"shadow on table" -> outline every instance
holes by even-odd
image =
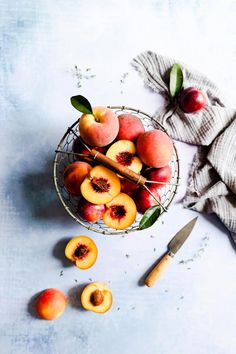
[[[52,251],[52,255],[59,260],[60,260],[63,267],[70,267],[75,265],[70,261],[70,260],[65,257],[65,248],[67,244],[72,237],[65,237],[61,239],[55,244],[55,245]]]
[[[148,275],[152,270],[158,263],[160,261],[164,254],[163,254],[161,255],[160,255],[158,259],[150,266],[149,267],[145,272],[139,279],[138,282],[138,286],[144,286],[145,284],[145,280]]]
[[[221,231],[226,234],[225,237],[228,237],[229,241],[236,252],[236,245],[229,231],[226,227],[221,221],[216,214],[210,214],[202,213],[203,218],[207,220],[210,223],[216,227]]]
[[[68,297],[69,305],[70,303],[71,307],[75,308],[81,311],[85,311],[86,310],[82,307],[80,299],[81,297],[82,292],[84,288],[87,284],[88,283],[82,283],[84,284],[80,284],[73,287],[69,290]]]
[[[56,220],[62,223],[68,223],[72,221],[68,216],[59,199],[56,192],[53,180],[53,159],[50,155],[46,160],[43,170],[40,172],[29,172],[21,177],[20,184],[21,189],[23,198],[29,209],[31,213],[32,217],[39,220],[52,221]]]
[[[42,292],[43,291],[41,291],[37,293],[31,297],[28,303],[27,308],[28,313],[34,318],[39,319],[37,320],[41,320],[41,319],[38,315],[36,309],[36,300],[38,297]]]

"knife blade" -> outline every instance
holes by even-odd
[[[176,234],[171,240],[168,245],[168,248],[171,253],[171,254],[175,255],[184,243],[191,233],[191,232],[194,227],[198,217],[197,217],[193,219],[188,223],[180,230],[176,233]]]
[[[198,217],[196,217],[189,222],[180,230],[176,233],[176,235],[172,238],[167,247],[168,247],[168,251],[167,252],[155,266],[145,279],[145,283],[148,287],[152,287],[156,281],[161,275],[164,270],[169,263],[170,261],[175,255],[187,239],[191,233],[196,223]]]

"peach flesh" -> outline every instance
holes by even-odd
[[[91,203],[96,204],[105,204],[111,201],[120,191],[120,181],[116,174],[107,168],[101,165],[96,165],[90,172],[81,185],[81,192],[84,198]]]
[[[106,156],[120,164],[128,168],[137,173],[139,173],[142,168],[142,163],[139,157],[135,156],[136,151],[136,147],[134,143],[132,141],[126,140],[118,140],[110,146],[106,153]]]
[[[128,166],[127,167],[131,165],[133,157],[133,154],[127,151],[128,152],[120,152],[120,153],[116,155],[117,162],[124,166]]]
[[[108,311],[112,305],[112,294],[110,289],[104,284],[96,282],[87,285],[84,289],[81,295],[81,303],[84,309],[98,313],[102,314]]]
[[[96,261],[98,252],[97,247],[93,240],[86,236],[79,236],[72,238],[67,244],[65,250],[65,256],[71,261],[80,269],[87,269],[93,266]]]
[[[92,186],[94,190],[98,193],[109,192],[110,188],[110,184],[107,179],[100,177],[99,178],[93,177],[91,181]]]
[[[73,256],[75,260],[81,260],[85,259],[89,252],[89,249],[87,245],[83,244],[78,244],[74,252]]]
[[[119,220],[123,218],[126,214],[127,212],[124,206],[122,205],[112,205],[110,208],[110,217],[114,219],[119,219]]]
[[[106,204],[106,210],[103,216],[103,220],[106,225],[115,229],[122,230],[123,230],[130,226],[135,220],[137,211],[136,206],[134,201],[131,197],[124,193],[120,193],[110,202]]]

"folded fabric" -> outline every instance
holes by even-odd
[[[199,146],[198,151],[194,159],[190,173],[190,177],[184,202],[185,207],[201,212],[211,213],[215,213],[221,220],[229,230],[236,245],[236,109],[225,108],[223,96],[215,85],[205,76],[189,68],[185,65],[175,60],[148,51],[139,55],[132,61],[132,65],[139,71],[147,85],[156,92],[161,93],[167,100],[167,105],[156,113],[155,118],[164,126],[171,137],[178,140]],[[184,75],[184,88],[191,87],[196,87],[206,94],[207,104],[201,111],[194,113],[185,113],[178,107],[170,108],[169,101],[169,90],[168,88],[170,67],[177,62],[181,65]]]

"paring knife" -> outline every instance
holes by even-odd
[[[148,275],[145,280],[145,284],[149,287],[152,287],[154,284],[159,278],[166,267],[186,240],[190,234],[193,228],[194,227],[198,217],[197,217],[193,219],[188,223],[179,231],[177,233],[168,244],[168,250],[167,252],[161,259]]]

